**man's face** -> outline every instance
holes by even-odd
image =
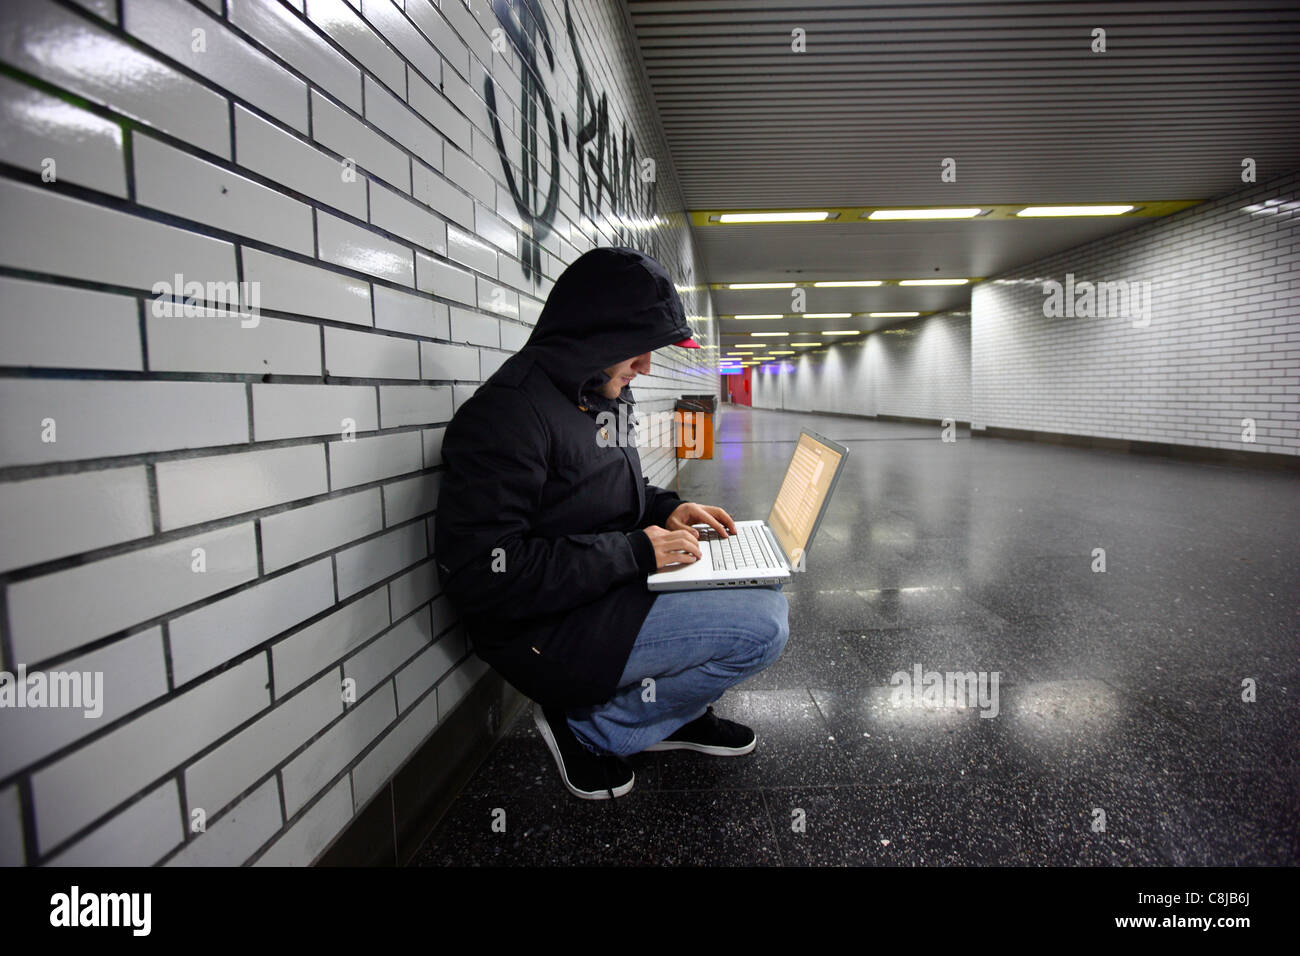
[[[651,352],[646,352],[603,370],[611,379],[599,390],[605,397],[613,399],[618,397],[623,387],[629,383],[639,374],[645,374],[649,372],[651,365]]]

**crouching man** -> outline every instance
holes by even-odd
[[[779,587],[657,593],[646,589],[647,574],[700,557],[697,523],[734,535],[735,524],[723,508],[682,501],[675,493],[653,486],[643,477],[633,429],[631,381],[650,371],[652,351],[669,346],[697,348],[673,283],[659,262],[631,248],[597,248],[577,258],[556,281],[530,338],[458,410],[446,429],[441,453],[446,464],[435,522],[435,553],[440,582],[480,657],[534,703],[534,719],[568,789],[579,798],[608,799],[630,792],[636,776],[622,758],[646,750],[687,749],[720,756],[748,755],[757,745],[753,730],[715,715],[711,706],[727,689],[777,661],[788,638],[788,604]]]

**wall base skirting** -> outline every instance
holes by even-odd
[[[501,737],[529,701],[494,672],[489,669],[449,715],[315,862],[315,866],[406,866]]]
[[[1248,452],[1240,450],[1139,440],[1121,439],[996,427],[972,430],[972,437],[987,437],[1040,442],[1078,447],[1160,456],[1190,461],[1277,468],[1300,471],[1300,455],[1269,452]]]
[[[958,420],[955,427],[970,429],[971,437],[1001,438],[1158,456],[1190,461],[1271,468],[1300,471],[1300,455],[1271,452],[1247,452],[1241,450],[1127,439],[1122,439],[988,426],[974,429],[970,422]],[[819,411],[814,414],[847,418],[941,426],[941,421],[932,418]],[[759,409],[770,411],[786,411],[782,409]],[[797,410],[789,414],[801,414]]]
[[[943,421],[935,418],[887,415],[872,416],[874,420],[881,421],[931,425],[937,428],[943,427]],[[969,429],[971,425],[970,421],[966,420],[954,419],[953,423],[955,427]]]
[[[942,421],[938,418],[883,415],[874,415],[852,412],[828,411],[812,411],[789,409],[782,409],[759,406],[753,406],[756,410],[784,412],[790,414],[814,414],[818,416],[828,416],[864,420],[932,425],[937,428],[942,427]],[[958,419],[953,422],[957,428],[970,428],[970,421]]]

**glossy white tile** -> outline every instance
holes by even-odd
[[[32,775],[39,848],[45,852],[139,792],[145,786],[179,765],[269,704],[268,676],[265,658],[256,657],[220,673]]]
[[[288,63],[314,83],[360,114],[362,107],[360,70],[284,5],[263,0],[229,0],[229,21],[256,39],[264,49]]]
[[[360,16],[342,0],[306,0],[306,16],[361,63],[364,68],[395,90],[404,90],[405,69],[400,57],[394,53]]]
[[[150,291],[159,283],[175,284],[175,275],[183,275],[185,283],[227,283],[236,280],[233,244],[25,184],[0,179],[0,203],[7,220],[24,222],[24,230],[0,230],[0,263],[16,268]]]
[[[0,161],[53,178],[48,181],[73,183],[123,198],[127,196],[122,127],[89,111],[8,76],[0,76]]]
[[[300,131],[307,130],[307,87],[304,82],[271,60],[230,30],[218,19],[200,12],[186,0],[123,0],[123,26],[129,33],[222,88]]]
[[[324,447],[315,443],[159,462],[154,466],[161,527],[165,531],[265,508],[325,493],[328,489]]]
[[[317,266],[295,261],[258,250],[244,247],[241,251],[245,282],[258,283],[261,309],[281,311],[367,326],[372,325],[370,283]]]
[[[98,639],[249,581],[258,576],[252,523],[244,523],[126,552],[34,578],[10,583],[7,594],[14,654],[18,660],[34,665]],[[138,587],[140,581],[149,581],[149,588]],[[77,595],[75,602],[67,599],[69,594]]]
[[[0,31],[0,60],[222,157],[230,157],[230,132],[226,98],[167,65],[160,58],[135,49],[92,22],[48,0],[7,0],[5,7],[6,27]]]
[[[0,277],[0,352],[6,365],[52,368],[73,368],[138,371],[144,367],[139,330],[139,300],[132,297],[84,290],[48,283]]]
[[[255,239],[308,256],[313,252],[311,207],[266,186],[136,132],[132,135],[137,202],[198,223]]]
[[[147,472],[143,464],[7,482],[0,498],[0,573],[145,537],[153,533]]]
[[[331,207],[363,220],[367,215],[366,176],[353,170],[349,171],[343,161],[246,110],[238,105],[235,109],[235,154],[237,164]]]
[[[362,170],[380,178],[409,193],[411,188],[410,158],[402,149],[380,136],[366,124],[313,90],[311,102],[313,139],[360,169],[355,174],[359,179]]]
[[[326,212],[317,211],[317,233],[320,258],[340,266],[409,286],[414,284],[413,251],[409,248]]]

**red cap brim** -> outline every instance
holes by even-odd
[[[688,337],[672,344],[674,345],[689,348],[701,348],[701,346],[691,338]]]

